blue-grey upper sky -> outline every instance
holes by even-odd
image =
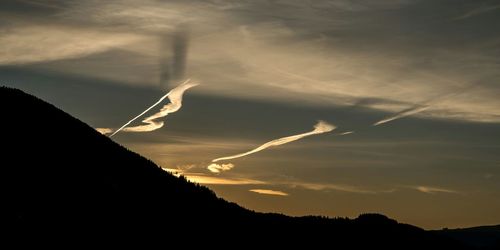
[[[320,214],[335,216],[354,216],[363,212],[382,212],[401,221],[429,228],[452,227],[500,223],[500,32],[500,5],[499,1],[465,0],[273,0],[114,1],[6,0],[0,10],[0,84],[19,88],[43,98],[94,127],[116,129],[153,104],[161,97],[187,79],[200,84],[185,91],[183,98],[172,97],[167,116],[159,118],[165,125],[151,132],[122,131],[111,138],[152,159],[166,169],[174,169],[195,181],[207,184],[223,197],[255,210],[282,212],[295,215]],[[265,144],[264,150],[238,158],[212,163],[214,159],[241,154]],[[337,127],[332,131],[312,132],[319,119]],[[152,116],[170,101],[166,100],[143,117]],[[138,119],[130,125],[139,126],[142,119]],[[306,133],[305,137],[287,137]]]

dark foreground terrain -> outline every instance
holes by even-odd
[[[0,124],[1,146],[2,207],[7,219],[3,226],[16,237],[27,240],[44,235],[44,241],[72,240],[73,246],[103,238],[125,240],[131,237],[154,236],[156,241],[170,247],[175,242],[185,246],[211,244],[226,248],[277,246],[308,246],[305,248],[374,249],[469,249],[470,245],[460,239],[467,237],[439,231],[426,231],[414,226],[399,223],[382,215],[374,214],[360,215],[357,219],[319,217],[315,216],[294,217],[278,214],[268,214],[251,211],[219,198],[209,189],[169,174],[149,160],[119,145],[87,125],[53,106],[19,90],[1,87],[0,94],[1,120]],[[494,242],[479,246],[486,248],[494,246]]]

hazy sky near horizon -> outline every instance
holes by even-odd
[[[181,109],[164,117],[165,126],[151,132],[137,133],[121,132],[113,136],[113,140],[148,157],[166,169],[174,170],[211,187],[220,196],[254,210],[286,213],[293,215],[316,214],[353,217],[365,212],[380,212],[400,221],[428,228],[459,227],[500,223],[500,92],[500,5],[499,1],[417,0],[264,0],[118,1],[2,0],[0,11],[0,84],[21,89],[42,98],[96,128],[117,128],[148,107],[187,78],[200,84],[184,92]],[[319,119],[337,126],[333,131],[315,134],[242,157],[218,162],[207,169],[214,159],[241,154],[277,139],[311,132]],[[144,117],[157,113],[167,100]],[[131,125],[141,125],[139,119]],[[374,126],[379,121],[389,122]]]

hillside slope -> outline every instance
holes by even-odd
[[[2,141],[1,160],[2,196],[7,218],[12,225],[11,232],[18,235],[49,234],[65,235],[70,234],[86,241],[93,240],[96,235],[125,232],[129,235],[153,232],[170,239],[180,237],[191,238],[208,237],[217,239],[231,236],[248,244],[257,246],[263,242],[273,242],[282,246],[304,243],[314,247],[332,243],[336,246],[397,248],[420,249],[433,247],[462,248],[459,244],[452,240],[410,225],[401,224],[382,215],[371,214],[363,215],[354,220],[343,218],[332,219],[321,217],[290,217],[285,215],[256,213],[219,198],[208,188],[194,184],[165,172],[151,161],[119,145],[87,125],[49,104],[19,90],[2,87],[0,91],[0,104],[2,115],[0,130]],[[85,237],[78,234],[85,229]]]
[[[500,225],[494,225],[490,226],[483,226],[467,228],[453,229],[446,229],[434,231],[439,234],[456,240],[462,242],[467,245],[474,247],[478,249],[492,249],[500,249]]]

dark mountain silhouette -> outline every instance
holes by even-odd
[[[382,215],[374,214],[364,214],[355,219],[317,217],[319,216],[291,217],[279,214],[268,214],[251,211],[219,198],[209,189],[169,174],[149,160],[119,145],[87,125],[49,104],[19,90],[2,87],[0,91],[1,122],[0,127],[2,149],[0,158],[2,191],[2,207],[7,219],[2,223],[9,233],[27,240],[34,236],[45,235],[44,240],[72,239],[74,244],[106,238],[118,239],[122,242],[140,235],[155,235],[155,240],[169,247],[175,241],[187,246],[209,242],[223,247],[298,246],[305,244],[310,248],[326,247],[330,248],[413,249],[445,248],[450,249],[466,249],[459,242],[441,234],[426,231],[414,226],[399,223]],[[239,242],[231,246],[229,242]]]
[[[487,250],[500,249],[500,225],[494,225],[490,226],[482,226],[469,228],[451,229],[446,229],[434,231],[439,234],[456,240],[462,242],[467,245],[480,249]]]

